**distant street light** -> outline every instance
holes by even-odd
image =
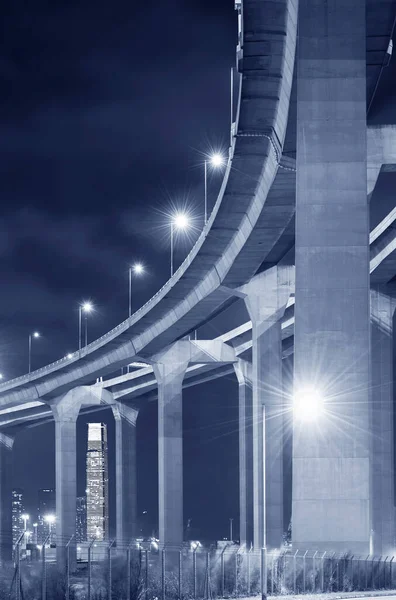
[[[48,523],[49,527],[49,541],[51,545],[51,540],[52,526],[56,521],[56,516],[53,514],[49,514],[44,517],[45,522]]]
[[[87,314],[93,311],[93,305],[89,302],[85,302],[79,306],[79,351],[81,350],[82,344],[82,314],[84,311],[85,317],[85,347],[87,344],[88,337],[87,330]]]
[[[171,219],[170,223],[171,231],[171,251],[170,249],[171,257],[171,277],[174,271],[173,265],[174,245],[174,231],[176,230],[183,231],[189,228],[191,224],[188,215],[185,213],[176,213]]]
[[[131,316],[132,312],[132,276],[134,275],[139,276],[143,274],[144,272],[144,266],[140,263],[136,263],[130,267],[129,270],[129,317]]]
[[[22,514],[21,517],[24,523],[24,529],[25,533],[27,529],[27,522],[28,522],[30,518],[28,514]]]
[[[31,357],[32,339],[35,338],[39,338],[40,336],[40,335],[36,330],[36,332],[29,334],[29,349],[28,368],[28,372],[30,375],[31,371]]]
[[[224,157],[219,153],[213,153],[209,158],[204,160],[204,223],[206,224],[207,220],[208,208],[208,190],[207,171],[208,163],[215,169],[216,169],[224,165],[225,161]]]

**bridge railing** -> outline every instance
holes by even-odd
[[[47,599],[67,599],[104,600],[110,598],[121,600],[165,600],[252,597],[262,594],[262,578],[265,577],[267,595],[271,596],[288,595],[357,592],[396,589],[396,567],[393,557],[356,556],[343,554],[293,551],[290,547],[277,552],[247,551],[234,544],[221,547],[215,545],[206,547],[192,543],[179,549],[154,550],[155,544],[134,544],[130,546],[105,542],[98,542],[88,548],[87,544],[77,547],[77,564],[66,565],[65,572],[60,572],[55,562],[56,548],[48,548],[43,559],[42,549],[37,557],[21,556],[9,569],[3,568],[0,577],[0,600],[7,598],[17,599],[33,597],[37,589],[46,590]]]

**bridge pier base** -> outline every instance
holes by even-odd
[[[283,416],[284,408],[282,378],[282,347],[281,320],[290,295],[294,288],[294,267],[274,267],[252,279],[250,283],[240,288],[241,293],[246,294],[245,303],[252,322],[252,359],[253,415],[253,524],[254,549],[258,550],[263,547],[278,548],[282,545],[284,528],[283,523]]]
[[[117,546],[122,550],[129,546],[134,538],[137,536],[137,483],[136,460],[136,424],[138,413],[136,409],[119,403],[111,405],[115,422],[115,460],[116,498],[116,540]]]
[[[395,482],[394,465],[393,364],[393,317],[396,306],[396,299],[390,297],[378,289],[371,289],[371,352],[372,374],[372,395],[371,399],[372,409],[371,417],[372,427],[372,488],[373,492],[372,509],[373,551],[376,555],[393,555],[395,544],[395,529],[394,486]]]
[[[239,483],[240,505],[240,546],[250,550],[253,543],[253,423],[253,393],[251,379],[251,365],[240,358],[234,366],[238,381],[239,387]]]
[[[11,499],[12,487],[12,453],[14,438],[4,433],[0,433],[0,563],[11,561],[13,548],[12,527]]]

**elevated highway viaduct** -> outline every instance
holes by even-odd
[[[170,510],[181,480],[182,461],[169,464],[168,456],[181,451],[181,389],[188,363],[233,365],[238,358],[226,343],[191,344],[183,338],[222,310],[238,295],[244,297],[252,323],[253,515],[253,546],[273,545],[281,530],[270,523],[278,523],[279,499],[265,501],[263,449],[267,447],[267,465],[276,463],[277,444],[263,444],[263,405],[269,422],[278,409],[281,384],[280,322],[293,288],[296,300],[294,348],[296,389],[325,397],[330,411],[337,414],[338,426],[312,427],[308,433],[301,423],[295,422],[293,494],[293,542],[297,547],[367,553],[375,547],[387,550],[386,525],[375,526],[381,512],[375,502],[370,439],[386,419],[384,410],[373,411],[370,397],[372,358],[370,354],[370,267],[367,193],[369,198],[382,166],[394,164],[391,127],[367,131],[367,115],[383,68],[389,57],[395,9],[394,0],[372,1],[347,0],[332,7],[309,0],[273,0],[236,2],[239,14],[237,61],[240,78],[237,114],[224,181],[212,215],[187,259],[163,288],[139,311],[79,353],[0,386],[0,407],[11,409],[25,403],[46,402],[56,422],[57,474],[57,544],[59,560],[64,560],[64,545],[74,532],[75,494],[75,421],[82,405],[112,401],[109,390],[89,384],[136,359],[151,363],[157,380],[159,409],[160,483],[168,491],[161,497],[159,518],[161,543],[176,547],[181,544],[182,521],[181,500]],[[378,347],[385,348],[382,317],[391,312],[391,296],[378,283],[372,291],[371,307],[379,313]],[[118,404],[114,409],[122,443],[128,443],[135,412]],[[6,473],[13,436],[2,433],[1,470]],[[133,527],[131,521],[117,531],[120,543]],[[288,264],[293,246],[295,250],[296,277]],[[7,477],[2,478],[1,498],[6,498]],[[6,510],[2,504],[0,522],[7,526]],[[130,482],[127,464],[120,476]],[[125,520],[129,506],[119,506]],[[4,534],[2,554],[9,552]],[[297,21],[300,35],[297,54]]]

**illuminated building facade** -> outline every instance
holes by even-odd
[[[106,425],[102,423],[88,423],[88,441],[86,467],[87,493],[86,507],[87,521],[87,540],[97,539],[99,541],[108,539],[109,514],[108,472],[108,461],[107,430]]]

